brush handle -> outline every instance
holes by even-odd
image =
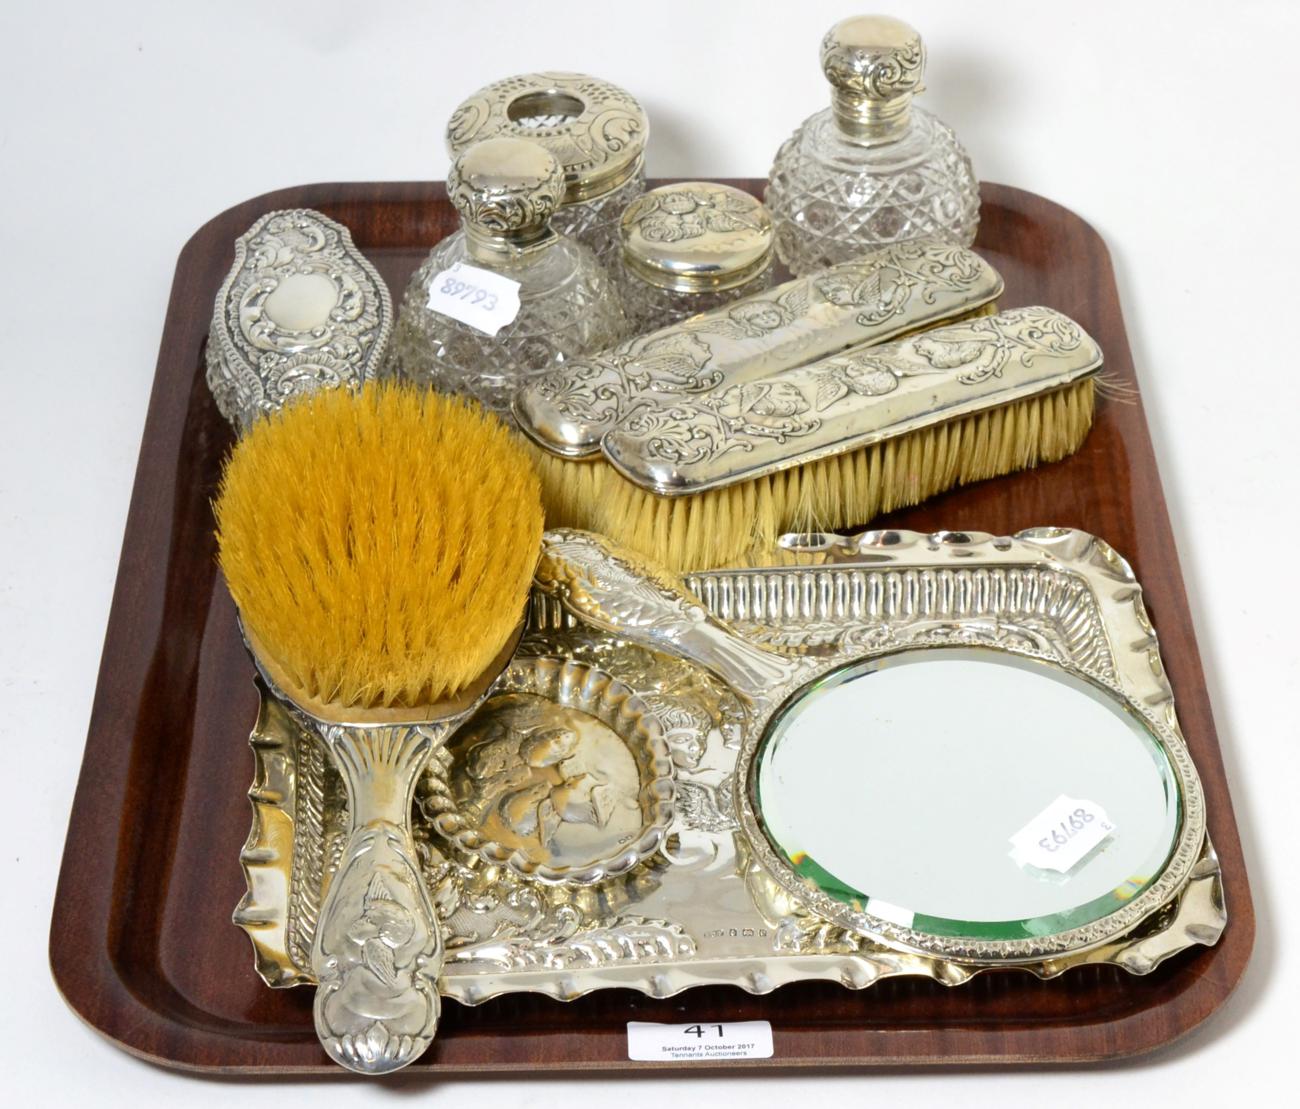
[[[339,866],[323,900],[313,946],[312,969],[318,983],[314,1007],[315,1026],[321,1044],[334,1060],[354,1072],[373,1075],[395,1071],[417,1058],[432,1042],[441,1010],[437,984],[443,961],[443,939],[421,872],[408,818],[417,777],[451,729],[447,721],[429,725],[343,726],[318,723],[316,727],[343,778],[349,799],[350,829]]]
[[[807,665],[800,660],[771,652],[750,643],[713,615],[672,574],[601,536],[576,530],[556,529],[544,534],[542,554],[535,576],[536,587],[560,600],[566,609],[585,623],[651,649],[695,662],[715,674],[734,690],[754,702],[764,701],[799,680]]]

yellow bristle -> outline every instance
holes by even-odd
[[[600,532],[682,573],[736,562],[757,547],[769,547],[782,532],[827,530],[865,524],[879,514],[914,504],[953,487],[1062,459],[1079,448],[1091,427],[1095,400],[1095,379],[1088,378],[1067,387],[897,437],[882,443],[724,488],[671,498],[651,494],[629,481],[603,460],[568,461],[530,445],[530,452],[540,476],[548,526],[572,526]]]
[[[225,468],[215,509],[220,564],[247,631],[302,694],[342,707],[424,706],[450,697],[476,679],[502,650],[521,618],[539,549],[542,519],[538,480],[515,438],[495,418],[459,400],[389,384],[360,391],[331,390],[303,398],[255,425],[236,446]]]

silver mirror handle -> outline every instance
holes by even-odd
[[[674,576],[641,557],[594,533],[558,528],[544,534],[542,554],[535,577],[536,587],[556,598],[575,616],[592,626],[651,649],[700,664],[750,700],[758,701],[795,679],[804,667],[800,660],[771,652],[748,642],[715,617]]]

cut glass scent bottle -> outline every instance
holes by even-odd
[[[441,391],[472,396],[488,408],[505,414],[517,389],[528,377],[564,365],[570,358],[610,347],[623,337],[625,322],[617,290],[593,252],[554,230],[549,221],[564,192],[564,170],[541,144],[504,136],[474,144],[456,159],[448,175],[447,190],[462,219],[462,229],[439,243],[411,278],[400,310],[391,349],[389,371]]]
[[[948,126],[911,101],[922,88],[926,52],[919,34],[904,22],[885,16],[859,16],[840,22],[825,35],[820,52],[823,70],[832,87],[832,105],[809,117],[780,148],[771,169],[765,199],[774,221],[777,255],[796,276],[853,258],[881,246],[921,238],[935,238],[969,247],[978,225],[979,190],[969,157]]]
[[[457,107],[446,129],[449,152],[455,158],[473,144],[495,137],[525,138],[544,145],[560,162],[565,172],[565,191],[551,226],[591,248],[612,272],[619,256],[619,221],[625,207],[645,191],[644,153],[649,127],[643,108],[627,90],[595,77],[579,73],[545,72],[510,76],[479,89]]]

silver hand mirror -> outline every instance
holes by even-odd
[[[1166,903],[1184,883],[1204,841],[1204,808],[1198,778],[1180,737],[1120,688],[1030,646],[953,645],[952,627],[937,626],[904,648],[861,646],[793,656],[759,647],[720,622],[670,578],[594,535],[550,532],[537,580],[587,623],[706,666],[747,701],[749,723],[736,764],[733,794],[748,848],[774,880],[811,913],[890,946],[969,963],[1013,964],[1073,953],[1113,940]]]
[[[1061,932],[1094,922],[1123,907],[1161,872],[1173,849],[1180,821],[1179,780],[1158,738],[1140,716],[1112,692],[1045,662],[986,647],[915,649],[850,663],[804,686],[774,713],[756,755],[756,809],[770,845],[795,873],[851,908],[933,935],[1015,940]]]

